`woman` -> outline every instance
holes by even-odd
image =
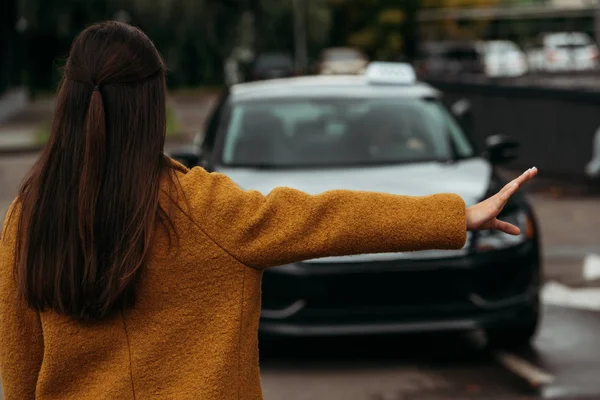
[[[491,198],[466,210],[461,198],[450,193],[418,198],[364,192],[334,191],[315,196],[282,187],[265,196],[253,191],[243,191],[224,175],[183,167],[162,154],[165,137],[165,65],[153,44],[140,30],[119,22],[106,22],[89,27],[75,38],[56,100],[57,105],[50,141],[26,180],[7,217],[0,242],[0,367],[5,399],[261,399],[257,341],[262,271],[266,268],[311,258],[362,253],[461,248],[468,229],[497,229],[516,235],[518,228],[495,218],[517,188],[537,173],[533,168]]]

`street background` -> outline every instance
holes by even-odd
[[[416,335],[261,342],[261,367],[265,400],[299,400],[310,399],[355,400],[600,398],[600,225],[599,138],[600,73],[595,56],[592,65],[573,65],[557,70],[537,63],[534,52],[526,54],[528,70],[490,77],[490,66],[476,74],[459,68],[456,74],[437,71],[423,51],[427,43],[443,42],[446,38],[471,43],[488,40],[510,40],[524,49],[542,32],[582,31],[597,43],[599,2],[582,0],[328,0],[131,0],[127,1],[9,0],[0,8],[2,36],[0,72],[0,223],[48,136],[53,110],[53,96],[72,37],[89,23],[114,18],[140,26],[153,38],[170,67],[167,151],[189,144],[201,132],[220,92],[228,85],[253,79],[252,63],[261,53],[284,52],[294,60],[294,74],[320,74],[319,59],[322,49],[341,46],[357,48],[371,60],[412,62],[423,78],[446,92],[449,103],[465,98],[471,103],[474,122],[470,133],[477,144],[498,131],[511,135],[522,143],[521,157],[499,171],[508,179],[532,163],[540,168],[540,177],[525,189],[540,223],[544,264],[544,321],[532,349],[506,354],[487,349],[478,332],[461,335]],[[531,382],[541,376],[546,383],[540,386]]]

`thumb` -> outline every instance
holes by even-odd
[[[520,234],[520,229],[516,226],[507,222],[496,219],[494,219],[492,225],[492,229],[498,230],[511,235],[515,235],[515,236]]]

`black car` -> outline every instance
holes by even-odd
[[[485,76],[485,63],[484,56],[479,52],[476,42],[461,41],[457,42],[453,41],[442,41],[440,42],[426,42],[421,45],[419,53],[416,63],[416,67],[419,77],[424,78],[444,78],[462,76]]]
[[[222,98],[211,118],[205,135],[192,150],[173,155],[189,166],[200,165],[209,170],[225,173],[242,187],[267,193],[278,186],[289,186],[314,194],[333,189],[367,190],[412,195],[427,195],[438,192],[455,192],[470,206],[501,189],[504,183],[496,174],[494,166],[515,157],[515,142],[503,136],[490,136],[485,152],[479,152],[441,102],[442,94],[430,86],[414,81],[414,72],[402,64],[402,71],[386,68],[361,76],[307,77],[233,86]],[[523,234],[515,237],[491,230],[469,235],[465,247],[457,251],[431,251],[391,254],[376,254],[309,260],[264,271],[262,302],[261,333],[296,336],[394,333],[399,332],[460,331],[482,328],[495,345],[525,345],[536,332],[540,311],[540,248],[537,225],[532,209],[522,194],[518,194],[506,205],[501,218],[519,226]]]
[[[296,71],[293,58],[288,53],[263,53],[257,57],[252,67],[251,76],[251,81],[273,79],[291,77],[295,75]]]

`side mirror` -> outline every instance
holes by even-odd
[[[517,158],[518,156],[518,151],[519,143],[515,140],[507,136],[501,135],[491,135],[486,140],[486,150],[485,154],[489,161],[494,165],[500,165],[505,164]]]
[[[466,99],[461,99],[452,104],[451,109],[452,114],[458,119],[462,119],[465,116],[471,113],[472,107],[470,101]]]
[[[471,102],[466,99],[461,99],[452,104],[450,108],[451,113],[452,113],[459,125],[466,134],[471,137],[473,136],[473,116]]]
[[[201,159],[200,154],[195,148],[190,146],[191,147],[186,147],[175,150],[171,152],[170,157],[187,167],[192,168],[200,164]]]

